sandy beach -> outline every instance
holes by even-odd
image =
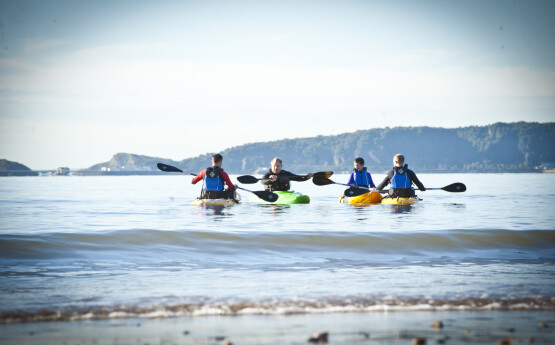
[[[555,337],[555,313],[551,311],[494,311],[490,312],[411,312],[322,314],[275,316],[201,317],[192,317],[160,319],[130,319],[94,321],[29,323],[0,326],[0,345],[69,344],[113,345],[118,344],[265,344],[298,344],[317,343],[340,344],[544,344],[552,344]]]

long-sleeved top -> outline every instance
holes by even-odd
[[[364,167],[364,170],[360,172],[358,170],[354,169],[353,173],[351,174],[348,182],[346,183],[349,185],[353,184],[356,186],[362,186],[367,187],[369,186],[373,188],[375,187],[375,185],[373,181],[370,173]]]
[[[413,183],[417,186],[419,190],[424,191],[425,189],[424,185],[420,182],[415,173],[411,170],[407,168],[407,164],[403,168],[408,176],[411,182],[412,183]],[[391,180],[394,176],[395,168],[393,168],[393,169],[389,171],[384,179],[376,188],[378,190],[382,190],[389,184]]]
[[[284,170],[281,170],[278,175],[270,170],[261,178],[265,180],[260,182],[265,186],[265,189],[269,191],[286,191],[290,189],[290,185],[289,181],[299,181],[299,182],[308,180],[310,178],[307,176],[300,176]],[[269,180],[270,175],[275,175],[279,178],[273,182]]]

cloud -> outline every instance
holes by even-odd
[[[395,56],[391,58],[391,63],[396,66],[401,67],[413,67],[432,66],[436,66],[440,64],[447,63],[451,59],[461,56],[461,53],[457,51],[453,51],[445,50],[437,49],[439,50],[418,50],[414,52]]]
[[[53,39],[51,40],[28,40],[24,42],[24,46],[23,51],[27,53],[37,53],[45,51],[55,47],[63,46],[67,42],[64,40],[59,40]]]

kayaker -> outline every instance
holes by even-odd
[[[378,190],[382,190],[390,183],[389,195],[392,197],[401,197],[406,198],[415,196],[414,190],[410,186],[414,183],[420,191],[425,191],[426,189],[422,183],[418,179],[416,175],[412,170],[408,169],[408,165],[404,163],[405,159],[402,154],[396,154],[393,159],[394,168],[388,172],[386,178],[375,188]]]
[[[269,191],[288,191],[290,188],[290,181],[296,181],[301,182],[310,179],[314,174],[310,173],[305,176],[300,176],[284,170],[282,170],[282,160],[276,156],[271,162],[271,167],[269,171],[262,177],[263,181],[260,182],[265,185],[265,189]]]
[[[367,169],[364,165],[365,163],[363,158],[357,157],[354,161],[354,167],[353,172],[350,176],[348,183],[351,187],[364,187],[369,188],[367,187],[375,188],[375,184],[373,182],[371,175],[367,170]]]
[[[223,161],[222,155],[218,154],[214,154],[212,157],[212,166],[205,169],[192,179],[192,184],[196,184],[203,179],[203,185],[200,199],[206,199],[233,198],[235,190],[237,186],[233,185],[227,173],[221,168]],[[228,188],[224,191],[224,181]]]

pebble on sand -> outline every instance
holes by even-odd
[[[415,345],[426,345],[427,339],[425,338],[413,338],[412,340],[412,344]]]
[[[314,333],[307,341],[307,342],[314,343],[328,343],[328,332],[323,332],[321,333]]]
[[[430,323],[430,327],[436,329],[440,329],[444,327],[443,323],[442,322],[442,321],[437,320]]]

